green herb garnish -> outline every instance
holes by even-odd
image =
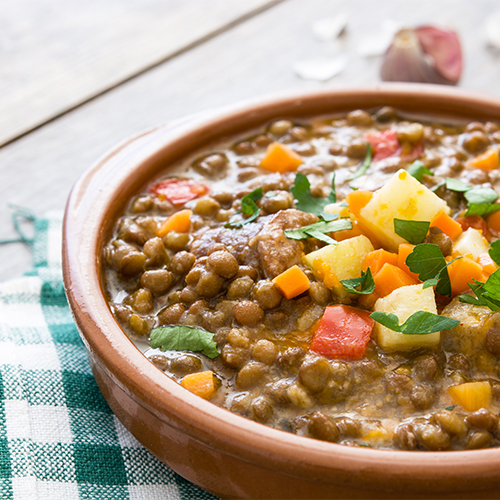
[[[366,272],[361,271],[361,277],[357,278],[341,280],[340,281],[343,286],[345,291],[350,293],[357,294],[369,294],[373,292],[375,288],[375,284],[369,267]],[[361,287],[358,290],[357,287]]]
[[[472,188],[464,193],[464,196],[470,205],[465,215],[467,216],[472,215],[479,215],[484,217],[496,211],[500,210],[500,204],[494,203],[498,198],[498,193],[494,190],[490,188]]]
[[[426,311],[418,311],[411,315],[403,324],[399,325],[399,318],[395,315],[391,313],[386,313],[379,311],[371,313],[370,317],[379,323],[391,330],[401,333],[411,335],[424,335],[443,330],[451,329],[460,324],[460,321]]]
[[[457,405],[453,405],[445,407],[445,410],[451,411],[454,410],[455,407],[457,407]]]
[[[422,181],[423,175],[435,176],[434,175],[433,171],[432,173],[428,168],[426,168],[420,160],[416,160],[407,168],[407,172],[420,182]]]
[[[415,245],[422,243],[425,239],[427,235],[430,226],[430,222],[426,221],[414,221],[410,220],[394,219],[394,230],[396,234],[397,234],[409,242]]]
[[[471,189],[472,189],[472,185],[463,182],[459,180],[453,178],[447,177],[445,180],[445,184],[447,189],[458,192],[465,192]]]
[[[214,334],[203,329],[186,326],[174,325],[176,326],[164,326],[152,329],[150,336],[151,348],[159,348],[163,351],[171,350],[175,351],[184,350],[196,352],[201,352],[211,359],[215,358],[220,354],[216,344],[213,340]]]
[[[367,148],[365,157],[363,162],[355,173],[350,177],[347,180],[351,181],[356,179],[364,175],[365,175],[371,164],[372,158],[372,151],[371,146],[368,142],[367,144]]]
[[[352,228],[352,222],[348,219],[337,219],[330,221],[320,221],[316,223],[296,229],[284,231],[285,236],[290,239],[299,240],[310,238],[315,238],[330,244],[337,244],[337,242],[326,234],[324,234]]]
[[[459,296],[459,301],[479,306],[485,306],[489,308],[493,311],[496,311],[500,309],[500,269],[490,275],[485,284],[474,279],[474,283],[468,283],[475,296],[463,294]]]
[[[447,263],[438,245],[426,243],[416,245],[405,261],[411,272],[418,274],[420,280],[423,281],[423,289],[432,286],[436,286],[436,292],[442,295],[451,297],[451,285],[447,267],[451,262]]]
[[[491,243],[490,248],[488,251],[489,254],[492,259],[496,264],[500,265],[500,240],[496,240]]]
[[[224,227],[229,228],[236,228],[241,227],[249,223],[254,221],[260,214],[260,208],[254,203],[263,197],[262,188],[258,188],[248,194],[241,199],[241,210],[234,215],[239,214],[249,215],[248,218],[235,221],[231,221],[226,223]]]
[[[294,184],[290,189],[296,200],[296,206],[299,210],[320,216],[327,205],[336,202],[335,181],[335,175],[333,176],[331,193],[325,198],[321,198],[313,196],[310,191],[310,183],[307,177],[303,174],[297,173],[295,177]]]

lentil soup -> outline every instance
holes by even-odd
[[[248,135],[172,166],[166,175],[132,199],[104,249],[106,285],[110,306],[120,325],[160,370],[192,392],[224,408],[267,425],[304,436],[354,446],[416,450],[474,449],[500,445],[500,373],[500,286],[496,283],[499,253],[495,244],[500,226],[498,207],[500,127],[495,122],[439,123],[402,116],[390,107],[370,111],[357,110],[342,116],[297,121],[277,120]]]

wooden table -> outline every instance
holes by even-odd
[[[410,26],[431,23],[451,26],[459,32],[463,45],[465,60],[462,88],[500,94],[500,52],[487,47],[484,37],[484,23],[500,6],[496,0],[383,0],[210,0],[88,0],[81,2],[62,0],[18,0],[3,5],[0,28],[0,239],[15,238],[9,203],[28,208],[41,217],[47,210],[63,210],[70,188],[81,173],[117,142],[143,129],[203,110],[286,89],[327,88],[379,82],[380,57],[361,57],[357,48],[366,36],[379,33],[383,22],[388,19]],[[333,53],[333,43],[317,40],[312,31],[312,22],[342,13],[349,15],[347,29],[338,42],[349,57],[345,71],[326,82],[301,80],[291,69],[296,61],[328,56]],[[0,281],[19,276],[31,267],[30,250],[22,244],[0,245]]]

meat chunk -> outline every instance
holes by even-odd
[[[273,278],[280,274],[290,267],[299,263],[302,249],[301,244],[294,240],[289,239],[285,236],[284,231],[299,228],[317,222],[318,218],[312,214],[293,209],[279,211],[276,215],[266,217],[263,227],[257,237],[257,248],[262,270],[267,278]]]
[[[240,265],[250,266],[257,270],[264,277],[272,279],[290,267],[299,263],[302,250],[301,243],[286,238],[284,231],[299,228],[317,222],[318,218],[312,214],[293,209],[287,209],[271,215],[261,217],[255,222],[246,225],[238,229],[220,227],[209,229],[203,229],[195,233],[189,249],[197,258],[207,255],[212,247],[217,243],[224,245],[225,249],[236,257]]]

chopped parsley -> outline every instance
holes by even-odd
[[[371,146],[368,142],[367,144],[367,148],[365,157],[363,162],[355,173],[350,177],[347,180],[351,181],[356,179],[366,174],[371,164],[372,158],[372,151]]]
[[[418,311],[411,315],[403,324],[399,325],[399,319],[395,314],[376,311],[369,316],[379,323],[391,330],[401,333],[411,335],[424,335],[453,328],[461,323],[460,321],[426,311]]]
[[[422,182],[423,175],[435,176],[434,175],[433,171],[432,173],[428,168],[426,168],[420,160],[416,160],[407,168],[407,172],[420,182]]]
[[[310,187],[310,182],[304,174],[297,173],[294,182],[294,184],[290,189],[296,200],[296,208],[304,212],[312,213],[318,216],[321,216],[325,207],[330,204],[336,202],[335,179],[335,175],[333,176],[332,183],[332,189],[330,193],[327,197],[323,198],[316,197],[311,194]]]
[[[187,326],[176,325],[174,326],[164,326],[152,329],[150,336],[151,348],[159,348],[163,351],[171,350],[175,351],[184,350],[195,352],[201,352],[211,359],[215,358],[220,354],[216,344],[213,340],[214,334],[203,329]]]
[[[366,272],[361,271],[361,277],[357,278],[341,280],[340,281],[343,286],[345,291],[350,293],[357,294],[370,294],[375,290],[375,285],[371,271],[369,267]]]
[[[430,226],[430,222],[426,221],[419,221],[396,219],[395,217],[394,222],[394,230],[396,234],[397,234],[409,242],[415,245],[422,243],[425,239],[427,235]]]
[[[241,199],[241,210],[234,215],[241,214],[248,215],[248,218],[229,222],[223,227],[232,228],[238,228],[243,226],[249,223],[254,221],[260,214],[260,209],[255,202],[261,199],[263,195],[262,188],[258,188],[248,194]]]
[[[329,244],[337,244],[337,242],[326,234],[327,233],[350,229],[352,228],[352,222],[348,219],[338,219],[338,215],[335,220],[328,221],[322,220],[316,223],[296,229],[284,231],[285,236],[290,239],[299,240],[310,238],[315,238]]]
[[[465,294],[459,296],[459,301],[461,302],[479,306],[487,306],[491,311],[496,311],[500,309],[500,269],[490,275],[485,284],[474,279],[474,283],[468,283],[475,296]]]

